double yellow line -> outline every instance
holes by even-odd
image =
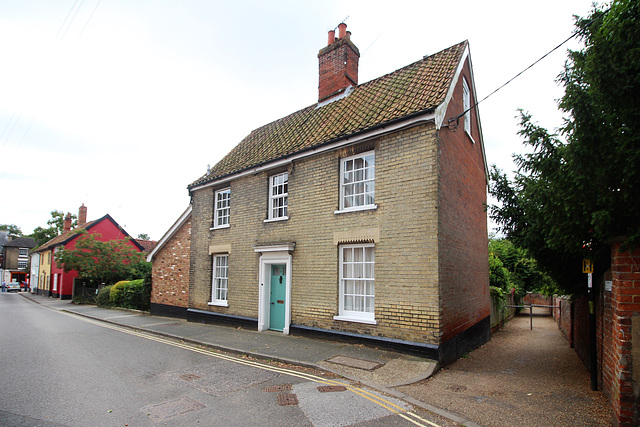
[[[326,385],[337,385],[344,386],[350,391],[382,407],[416,425],[424,427],[428,426],[437,427],[441,427],[439,425],[427,420],[412,412],[408,412],[403,408],[381,397],[360,388],[341,382],[306,373],[269,365],[255,361],[240,358],[220,353],[210,349],[200,348],[194,345],[178,342],[148,333],[142,332],[132,329],[115,325],[105,322],[96,320],[69,312],[63,311],[62,313],[95,325],[160,343],[224,360],[238,364],[296,377]]]

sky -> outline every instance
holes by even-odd
[[[46,227],[52,210],[76,213],[84,203],[89,221],[110,214],[133,238],[143,233],[158,241],[190,203],[187,188],[255,128],[317,102],[318,51],[327,45],[327,33],[344,20],[360,53],[359,83],[367,82],[462,41],[469,40],[477,99],[482,99],[568,38],[573,33],[573,15],[586,16],[593,0],[485,1],[351,1],[85,0],[0,0],[0,224],[15,224],[27,235],[39,226]],[[567,49],[580,49],[580,41],[573,39],[478,105],[488,165],[495,164],[510,175],[515,169],[511,155],[523,151],[522,139],[518,134],[517,109],[531,113],[535,122],[555,132],[563,121],[556,102],[564,92],[556,80],[565,63]]]

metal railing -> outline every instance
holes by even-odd
[[[530,314],[530,330],[534,329],[533,328],[533,307],[548,308],[552,309],[553,308],[560,308],[560,306],[550,305],[529,304],[531,305],[507,305],[507,307],[512,308],[529,308]]]

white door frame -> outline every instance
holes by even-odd
[[[283,330],[283,334],[289,334],[289,329],[291,321],[291,297],[292,257],[291,253],[295,247],[295,243],[286,243],[278,245],[260,245],[254,246],[254,251],[261,253],[259,261],[259,274],[258,278],[259,292],[258,321],[258,331],[264,331],[269,329],[270,305],[271,265],[286,265],[286,281],[285,320]]]

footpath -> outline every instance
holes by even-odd
[[[227,326],[203,324],[130,310],[101,308],[93,305],[81,305],[33,294],[21,293],[23,297],[48,308],[188,342],[231,353],[327,371],[397,397],[459,425],[480,426],[610,426],[610,410],[603,393],[591,391],[589,373],[568,344],[550,317],[534,315],[533,330],[529,330],[529,315],[517,316],[491,338],[490,342],[434,374],[437,364],[432,360],[373,347],[301,336],[286,335],[273,331],[261,332]]]

